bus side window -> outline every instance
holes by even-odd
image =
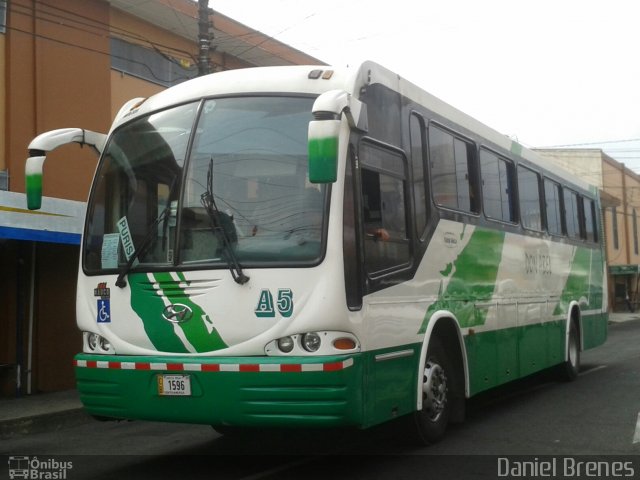
[[[427,222],[427,201],[426,184],[424,160],[424,143],[425,145],[424,132],[425,132],[423,119],[417,114],[413,113],[410,118],[411,165],[413,177],[412,181],[413,185],[413,199],[414,205],[416,234],[418,238],[422,238]]]
[[[587,198],[583,198],[584,208],[585,221],[586,233],[586,240],[593,242],[598,243],[598,233],[596,219],[597,219],[596,214],[595,202]]]
[[[522,223],[524,227],[533,230],[538,231],[542,231],[542,214],[540,198],[540,178],[537,173],[521,165],[518,165],[518,188],[520,204],[520,208]]]
[[[408,225],[406,211],[406,176],[403,156],[398,153],[363,142],[360,147],[362,198],[362,212],[363,218],[366,272],[372,274],[380,274],[408,265],[410,258],[410,242],[408,236]]]
[[[508,222],[517,222],[517,212],[515,199],[514,178],[514,165],[509,161],[493,153],[483,149],[480,153],[480,163],[482,182],[484,211],[487,217],[496,220]]]
[[[581,222],[580,222],[578,198],[576,193],[566,188],[564,190],[564,199],[565,213],[566,229],[567,235],[571,238],[578,239],[582,237],[581,228]]]
[[[480,212],[477,192],[477,170],[473,144],[456,137],[431,123],[429,127],[429,158],[431,169],[431,186],[435,202],[441,206],[476,213]]]
[[[544,186],[546,210],[546,220],[548,232],[555,235],[563,235],[562,223],[560,189],[560,185],[550,180],[546,179],[544,181]]]

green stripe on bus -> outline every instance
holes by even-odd
[[[174,325],[162,318],[162,312],[166,305],[155,289],[152,288],[146,274],[140,273],[128,274],[128,281],[131,291],[131,306],[142,321],[146,333],[149,339],[155,348],[160,351],[180,353],[188,353],[188,349],[174,332]]]
[[[603,294],[602,255],[600,251],[579,247],[575,251],[571,265],[571,269],[560,297],[560,301],[553,313],[555,315],[564,315],[568,314],[568,308],[571,300],[582,299],[587,304],[581,304],[581,308],[590,310],[602,308]]]
[[[176,333],[175,328],[181,329],[186,339],[197,353],[215,351],[227,347],[214,325],[214,320],[197,304],[185,293],[179,282],[174,280],[170,273],[156,273],[152,275],[162,289],[158,290],[150,288],[149,282],[145,274],[130,275],[129,280],[132,292],[131,299],[131,306],[141,318],[146,332],[154,346],[160,351],[180,353],[188,353],[189,349]],[[174,324],[163,318],[162,313],[166,306],[165,297],[169,304],[182,304],[188,306],[191,310],[193,315],[191,319],[183,323]],[[181,282],[187,282],[182,272],[179,276]]]
[[[497,275],[502,256],[505,232],[475,229],[465,248],[453,263],[448,265],[442,272],[443,276],[451,274],[445,290],[440,295],[437,301],[428,308],[418,333],[425,333],[431,315],[439,310],[453,311],[457,318],[461,328],[483,325],[486,320],[487,309],[478,309],[474,306],[475,301],[490,300],[495,289]]]

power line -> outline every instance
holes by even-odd
[[[539,148],[560,148],[569,147],[592,146],[599,145],[616,143],[635,142],[640,142],[640,138],[631,138],[633,139],[613,140],[604,141],[596,142],[590,142],[570,144],[558,145],[543,147],[536,147]]]
[[[124,38],[147,44],[153,49],[169,60],[186,68],[170,56],[174,53],[190,58],[195,66],[197,62],[194,54],[173,46],[154,41],[138,33],[127,30],[60,7],[45,3],[37,3],[44,7],[37,10],[24,5],[9,3],[11,13],[27,16],[31,18],[83,32],[102,38]],[[223,31],[216,42],[216,46],[224,47],[231,46],[234,40],[240,40],[246,43],[247,38],[266,36],[256,30],[239,35],[230,35]],[[262,50],[265,54],[252,56],[249,61],[256,61],[262,58],[273,57],[292,63],[291,61],[276,53]],[[280,41],[268,36],[256,45],[251,46],[237,54],[229,54],[241,60],[240,56],[270,40]],[[48,38],[55,41],[56,39],[41,34],[41,38]],[[12,30],[19,30],[25,33],[32,33],[15,28]],[[192,17],[195,23],[198,18]]]
[[[13,13],[26,16],[67,28],[85,32],[92,35],[104,38],[114,38],[114,33],[118,37],[122,37],[131,39],[151,45],[155,49],[161,47],[169,51],[176,52],[189,57],[194,58],[191,53],[175,47],[157,42],[153,42],[147,38],[139,34],[91,18],[65,9],[44,3],[39,4],[66,15],[41,9],[38,12],[23,5],[17,5],[10,3],[10,9]],[[65,21],[76,24],[76,25],[62,23]],[[47,19],[46,15],[52,17]],[[85,21],[78,20],[79,18]],[[88,27],[88,29],[81,27]]]

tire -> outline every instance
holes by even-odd
[[[580,370],[580,344],[579,333],[576,322],[572,320],[569,329],[569,336],[567,348],[567,360],[561,365],[560,372],[562,379],[566,381],[572,381],[576,379]]]
[[[413,413],[411,420],[414,430],[414,436],[420,443],[427,445],[437,442],[444,436],[450,417],[452,407],[451,394],[451,387],[454,383],[455,375],[451,360],[438,337],[433,337],[430,342],[427,352],[426,360],[421,377],[423,396],[422,409]]]

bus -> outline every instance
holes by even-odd
[[[83,333],[82,351],[74,359],[77,387],[87,412],[98,417],[207,424],[224,433],[252,427],[371,427],[397,418],[422,443],[440,440],[450,422],[463,421],[467,399],[483,391],[552,367],[569,380],[578,376],[581,352],[603,343],[607,336],[606,292],[600,203],[596,189],[376,63],[366,62],[350,67],[290,66],[225,71],[190,80],[146,99],[133,99],[120,109],[108,134],[73,128],[44,133],[32,140],[25,170],[29,208],[38,208],[42,191],[42,174],[46,153],[65,143],[91,145],[100,155],[88,200],[77,286],[77,325]]]

